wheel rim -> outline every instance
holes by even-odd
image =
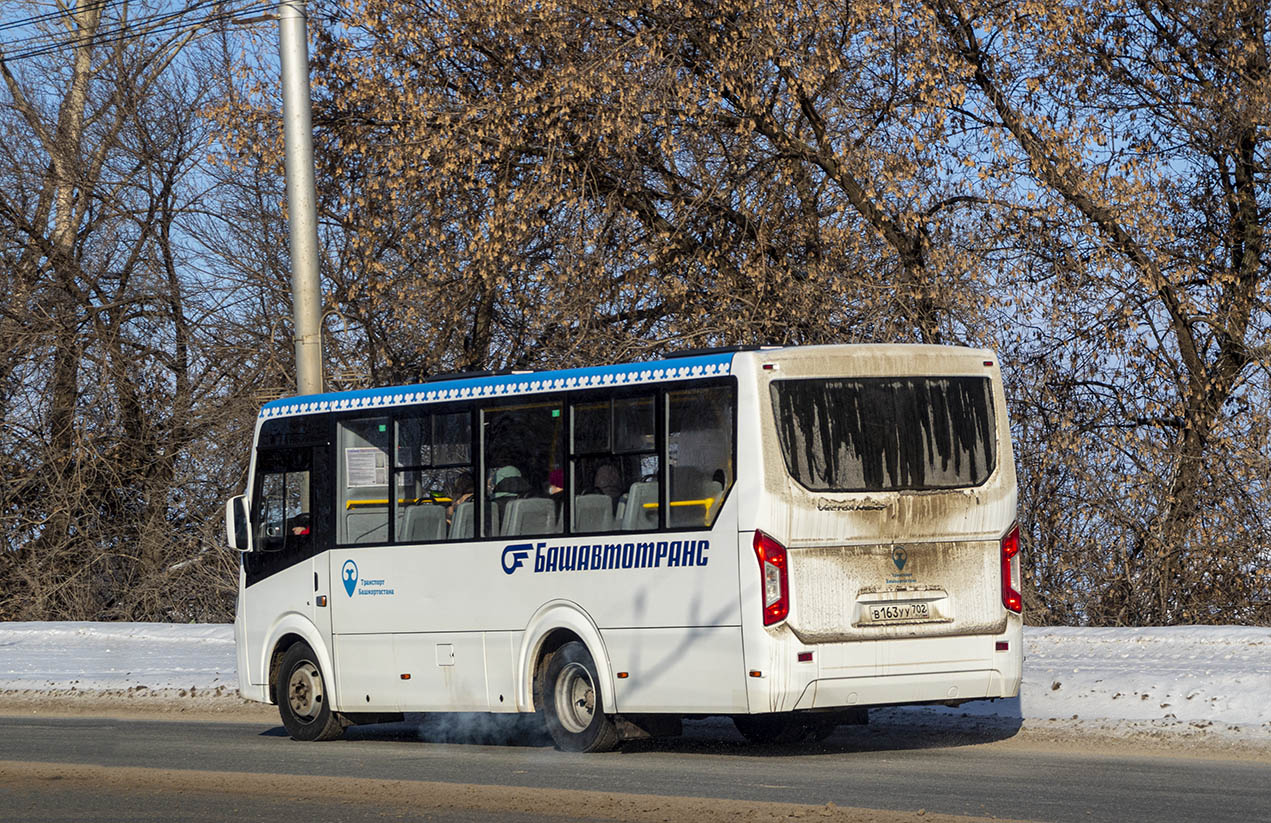
[[[596,698],[594,685],[588,669],[580,663],[571,662],[562,669],[557,678],[555,690],[555,703],[558,717],[563,727],[570,733],[579,733],[588,728],[594,718]]]
[[[293,714],[303,720],[311,720],[320,712],[323,699],[323,688],[321,674],[313,663],[306,661],[296,666],[292,671],[288,684],[288,702]]]

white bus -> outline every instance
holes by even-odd
[[[1021,681],[1021,596],[1014,464],[999,369],[990,351],[940,346],[863,345],[772,348],[695,353],[662,361],[543,372],[457,377],[419,385],[284,399],[268,403],[260,413],[247,491],[225,506],[229,543],[243,554],[235,628],[242,696],[277,705],[288,733],[303,740],[337,738],[348,724],[414,712],[540,712],[559,749],[601,751],[626,738],[678,732],[681,718],[725,714],[749,740],[792,741],[865,719],[867,707],[1014,697]]]

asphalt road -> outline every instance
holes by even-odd
[[[1257,822],[1271,820],[1271,766],[1265,760],[1192,758],[1181,752],[1103,752],[1094,741],[1088,750],[1021,744],[1009,729],[966,736],[872,727],[844,727],[826,742],[789,747],[748,746],[724,719],[688,723],[683,738],[630,744],[616,753],[571,756],[556,751],[531,727],[475,716],[467,727],[451,727],[432,717],[413,724],[352,728],[349,739],[322,744],[292,742],[279,727],[262,724],[0,716],[0,760],[11,765],[9,779],[0,779],[0,820],[51,821],[281,819],[315,821],[401,819],[516,821],[550,819],[525,809],[465,808],[461,802],[416,818],[399,807],[343,807],[302,792],[240,794],[231,777],[158,792],[142,804],[132,776],[148,770],[269,776],[282,786],[303,776],[347,779],[338,791],[373,794],[378,781],[427,781],[434,784],[550,790],[585,790],[650,796],[765,801],[1047,821]],[[19,763],[106,767],[92,783],[66,783],[60,776],[13,772]]]

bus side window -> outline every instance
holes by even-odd
[[[667,396],[669,487],[669,525],[673,527],[699,527],[712,525],[724,498],[734,479],[733,454],[733,413],[732,390],[728,386],[670,391]]]
[[[484,441],[486,473],[484,489],[486,499],[494,504],[487,516],[487,531],[496,530],[493,518],[497,516],[497,531],[503,536],[543,535],[562,532],[563,521],[559,515],[559,487],[553,484],[554,476],[559,483],[563,473],[563,398],[549,396],[529,399],[521,403],[490,406],[482,410],[482,436]]]
[[[266,551],[282,549],[285,541],[285,473],[266,474],[262,478],[260,508],[255,545]]]
[[[470,527],[462,525],[471,522],[466,509],[460,518],[460,528],[453,528],[456,508],[470,501],[474,487],[471,460],[471,411],[464,410],[440,413],[421,412],[397,419],[394,473],[395,500],[394,505],[395,541],[401,543],[426,543],[473,536]]]
[[[389,499],[389,448],[392,437],[388,417],[343,421],[338,431],[338,485],[337,542],[341,544],[371,544],[388,542]]]
[[[252,520],[255,528],[255,544],[261,551],[270,552],[308,547],[311,539],[310,474],[307,468],[301,469],[300,463],[308,464],[306,450],[295,452],[273,452],[263,456],[258,469],[259,482],[255,514]]]
[[[572,532],[577,533],[598,533],[618,530],[637,531],[657,530],[659,521],[658,484],[660,461],[657,451],[656,428],[656,395],[648,393],[621,395],[589,395],[573,403],[572,462]]]

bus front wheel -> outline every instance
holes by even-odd
[[[607,751],[615,747],[619,739],[613,720],[605,714],[596,666],[584,643],[573,641],[562,645],[547,661],[542,694],[545,719],[548,730],[559,749],[574,752],[594,752]]]
[[[331,710],[324,678],[315,654],[309,645],[298,641],[286,650],[277,672],[275,692],[283,725],[293,739],[305,741],[323,741],[343,737],[344,727],[336,713]]]

